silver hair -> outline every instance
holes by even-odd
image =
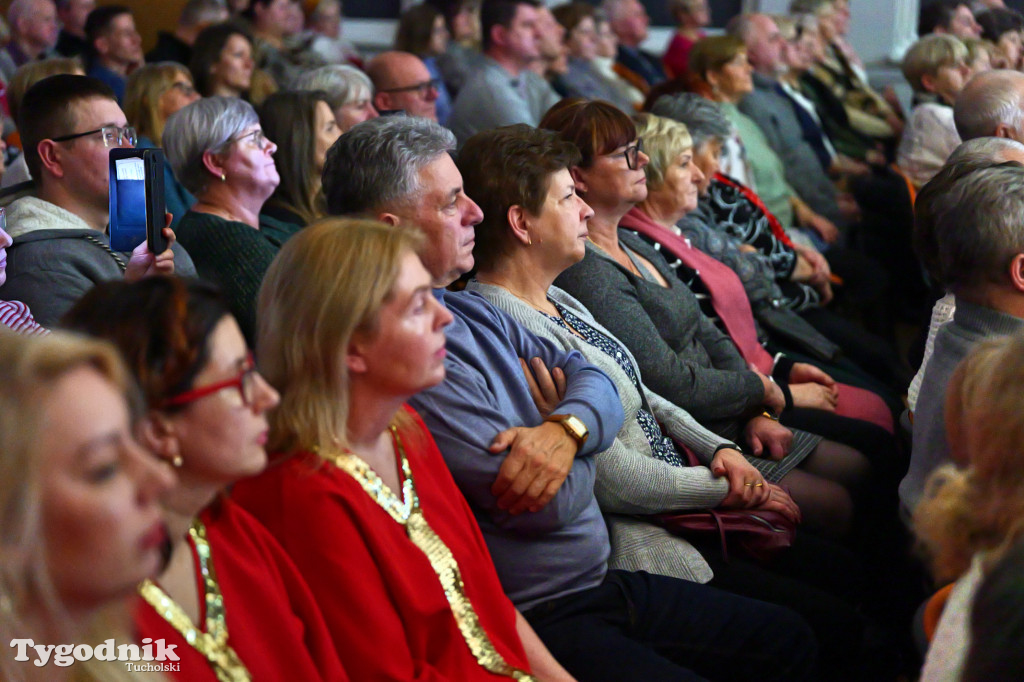
[[[606,16],[608,20],[613,22],[619,18],[619,12],[620,8],[627,0],[603,0],[600,5],[599,8]]]
[[[1024,155],[1024,144],[1008,138],[994,137],[978,137],[962,142],[948,157],[945,165],[949,166],[970,164],[997,163],[1012,160],[1006,152],[1014,152],[1018,155]]]
[[[454,135],[434,121],[417,117],[389,116],[364,121],[343,134],[328,151],[323,172],[322,184],[330,215],[374,216],[375,212],[405,206],[412,200],[419,187],[418,176],[420,170],[443,154],[453,152],[456,143]]]
[[[675,95],[664,95],[657,100],[651,109],[652,114],[674,120],[686,126],[693,140],[694,149],[699,150],[705,143],[716,139],[722,142],[732,134],[732,125],[718,105],[710,100],[694,93],[684,93]]]
[[[355,67],[347,65],[328,65],[304,72],[293,83],[293,89],[300,90],[316,90],[324,92],[328,103],[333,111],[356,100],[364,91],[368,98],[372,98],[374,93],[373,84],[365,73]]]
[[[202,194],[212,178],[203,163],[204,152],[218,150],[253,125],[259,123],[258,115],[249,103],[239,98],[233,97],[214,96],[201,99],[175,112],[168,118],[163,135],[163,143],[167,159],[171,165],[175,175],[185,188],[196,195]]]
[[[994,135],[998,124],[1007,125],[1015,131],[1021,131],[1024,124],[1024,74],[1016,71],[1003,69],[986,72],[979,74],[968,82],[956,100],[954,108],[954,117],[957,130],[962,140]]]
[[[1016,255],[1024,252],[1024,167],[1014,162],[970,171],[952,183],[943,202],[945,210],[934,215],[934,232],[937,273],[941,282],[956,294],[985,283],[1006,281],[1009,264]]]
[[[189,0],[183,7],[179,16],[179,23],[183,26],[196,26],[203,23],[220,20],[224,17],[224,13],[228,11],[227,6],[223,0]]]
[[[53,5],[53,0],[13,0],[7,10],[7,19],[10,25],[11,30],[15,32],[19,30],[17,25],[20,20],[30,14],[33,8],[38,2],[45,1]]]

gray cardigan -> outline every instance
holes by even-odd
[[[535,334],[552,340],[570,350],[579,350],[586,359],[607,374],[616,384],[626,419],[612,446],[596,456],[597,473],[595,495],[609,523],[612,548],[610,567],[614,569],[639,570],[706,583],[711,577],[710,568],[688,542],[648,522],[625,515],[658,513],[679,510],[718,507],[729,491],[725,478],[715,478],[707,467],[678,467],[654,458],[650,445],[635,416],[644,399],[615,360],[528,305],[503,288],[471,280],[466,289],[477,292]],[[717,448],[734,444],[704,428],[685,411],[645,387],[645,394],[652,413],[668,434],[689,446],[703,462],[709,463]],[[597,322],[581,303],[557,287],[549,289],[549,297],[607,336],[615,337]],[[630,362],[637,366],[636,361],[622,345]]]

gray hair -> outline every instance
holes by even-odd
[[[627,0],[603,0],[603,1],[598,8],[606,15],[608,21],[614,21],[619,18],[620,8]]]
[[[347,65],[328,65],[304,72],[293,82],[293,89],[298,90],[321,91],[325,93],[327,101],[333,112],[357,99],[364,91],[368,98],[372,98],[374,91],[373,84],[365,73],[355,67]]]
[[[983,283],[1006,282],[1008,265],[1016,254],[1024,253],[1024,166],[1017,163],[1002,163],[969,171],[952,182],[940,201],[931,207],[934,230],[935,258],[934,266],[939,280],[957,295]]]
[[[752,38],[755,30],[753,19],[759,14],[757,13],[743,13],[733,17],[726,25],[726,33],[746,43]]]
[[[163,142],[167,159],[171,165],[176,177],[186,189],[196,195],[202,194],[212,178],[203,163],[203,156],[205,152],[219,149],[253,125],[260,123],[258,115],[249,103],[239,98],[233,97],[214,96],[201,99],[172,114],[167,120],[163,135]]]
[[[179,23],[183,26],[196,26],[205,23],[223,20],[228,9],[223,0],[189,0],[183,7],[179,16]]]
[[[958,165],[981,164],[986,162],[999,163],[1016,159],[1012,158],[1008,153],[1014,153],[1018,158],[1024,154],[1024,144],[1013,139],[997,137],[979,137],[962,142],[948,157],[945,165],[951,166]]]
[[[6,16],[12,31],[18,32],[17,24],[22,18],[29,15],[37,3],[44,1],[49,2],[53,5],[53,0],[13,0],[8,8]]]
[[[373,216],[374,212],[404,205],[412,199],[419,186],[418,175],[420,170],[443,154],[455,149],[455,135],[434,121],[417,117],[389,116],[364,121],[343,134],[328,151],[323,171],[322,184],[330,215]]]
[[[699,95],[692,93],[683,93],[675,95],[665,95],[656,100],[650,112],[661,117],[669,118],[685,125],[690,132],[695,150],[699,150],[704,144],[715,139],[723,141],[731,136],[733,126],[717,104]]]
[[[962,140],[994,135],[999,124],[1007,125],[1016,131],[1020,131],[1024,122],[1024,74],[1011,70],[1001,69],[978,74],[967,83],[956,100],[954,110],[956,128]]]

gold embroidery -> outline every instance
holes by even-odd
[[[395,427],[391,426],[391,433],[397,450],[404,479],[401,501],[362,459],[352,453],[326,454],[322,456],[353,477],[374,500],[397,522],[404,527],[411,542],[424,553],[438,577],[460,631],[471,652],[481,666],[490,672],[526,682],[534,682],[531,675],[508,664],[496,649],[482,626],[466,593],[457,561],[443,541],[432,529],[422,513],[413,480],[411,469],[401,440]]]
[[[199,630],[181,608],[158,586],[147,579],[139,586],[139,593],[187,642],[207,659],[219,682],[251,682],[251,675],[228,642],[228,634],[224,612],[223,598],[217,581],[205,527],[200,520],[195,519],[189,531],[195,545],[203,581],[206,610],[206,633]]]

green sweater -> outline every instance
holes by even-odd
[[[242,222],[230,221],[211,214],[189,211],[181,220],[176,230],[177,239],[192,256],[199,276],[219,286],[226,299],[250,346],[254,345],[256,333],[256,307],[259,290],[264,276],[278,249],[256,229]]]
[[[763,132],[754,121],[739,111],[737,107],[730,103],[721,103],[720,107],[738,131],[746,154],[758,195],[787,231],[794,226],[794,214],[790,200],[792,190],[785,180],[785,170],[779,157],[771,147]]]

